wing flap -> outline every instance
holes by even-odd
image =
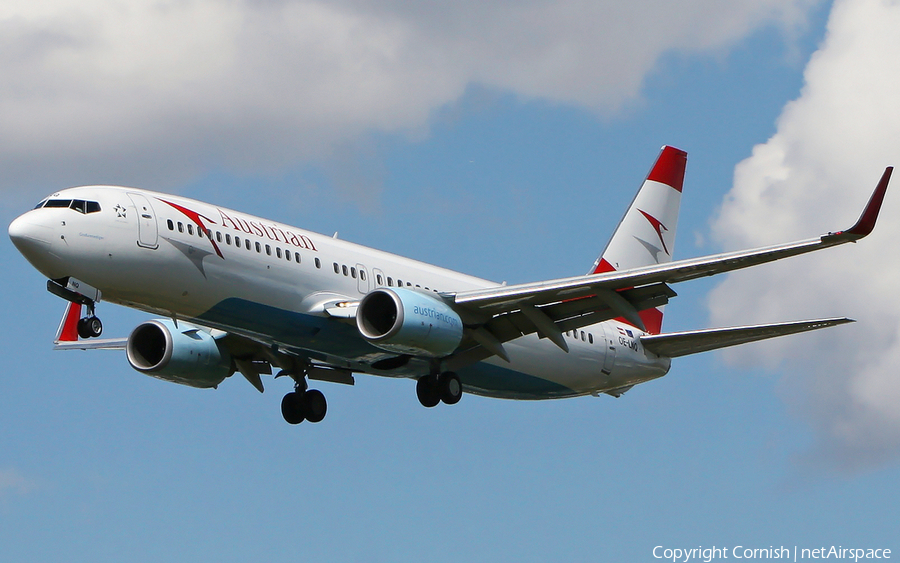
[[[856,321],[848,318],[831,318],[825,319],[748,326],[711,329],[641,336],[640,340],[645,349],[657,355],[673,358],[777,337],[826,328]]]

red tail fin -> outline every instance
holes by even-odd
[[[664,146],[637,194],[619,224],[602,254],[594,264],[590,273],[600,273],[625,270],[669,262],[672,258],[687,157],[687,153],[671,146]],[[662,308],[654,308],[639,312],[648,332],[656,334],[660,332],[663,313]]]

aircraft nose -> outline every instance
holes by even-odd
[[[58,265],[58,259],[52,252],[54,232],[52,228],[37,221],[29,212],[13,220],[9,226],[8,231],[10,239],[23,256],[40,271],[51,277]]]
[[[19,251],[27,256],[31,254],[35,251],[48,251],[51,243],[52,230],[48,226],[42,225],[34,221],[30,214],[26,213],[13,221],[9,226],[8,231],[10,238]]]

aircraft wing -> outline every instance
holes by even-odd
[[[555,322],[589,314],[604,308],[609,313],[605,318],[623,317],[637,326],[641,326],[637,313],[649,307],[664,303],[675,294],[666,285],[732,271],[859,240],[872,232],[891,176],[892,167],[887,167],[857,223],[847,230],[829,233],[816,238],[778,245],[708,256],[625,270],[532,283],[460,292],[449,297],[458,308],[471,313],[475,319],[485,320],[500,314],[525,310],[527,317],[535,317],[533,309],[546,313],[549,320]],[[584,319],[583,327],[605,319],[594,316]],[[553,314],[555,310],[566,310],[559,314]],[[566,331],[580,326],[569,326]]]
[[[776,337],[820,329],[856,321],[846,318],[831,318],[825,319],[760,325],[699,330],[655,335],[644,335],[639,338],[645,349],[655,354],[672,358],[763,340]]]

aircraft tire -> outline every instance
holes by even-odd
[[[419,402],[426,408],[431,408],[437,405],[441,399],[437,387],[435,379],[433,376],[423,376],[418,379],[416,387],[416,391]]]
[[[317,423],[323,420],[327,412],[327,402],[325,396],[320,391],[313,389],[304,393],[302,397],[302,404],[305,417],[310,423]]]
[[[448,405],[452,405],[458,403],[463,395],[462,386],[458,376],[453,372],[445,372],[439,376],[437,383],[437,391],[441,401]]]
[[[282,414],[286,422],[296,425],[302,423],[305,418],[303,406],[303,395],[296,392],[292,392],[285,395],[282,401]]]
[[[99,337],[102,333],[103,328],[102,323],[99,318],[95,316],[91,316],[85,320],[85,324],[88,334],[92,337]]]
[[[86,339],[92,337],[87,326],[87,318],[82,318],[78,320],[76,327],[79,337]]]

